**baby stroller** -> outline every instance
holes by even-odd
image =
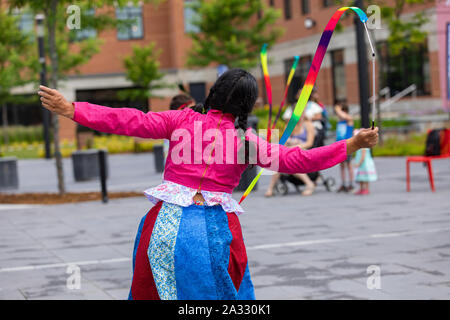
[[[282,195],[287,195],[289,191],[288,183],[293,184],[297,192],[302,193],[301,187],[305,186],[304,182],[295,176],[287,174],[282,174],[275,186],[275,191]],[[332,188],[336,182],[334,178],[331,177],[325,178],[321,172],[308,173],[309,178],[318,186],[321,182],[325,188],[328,192],[332,192]],[[322,121],[322,129],[317,131],[314,142],[312,148],[320,147],[325,145],[326,131],[326,126],[324,121]]]

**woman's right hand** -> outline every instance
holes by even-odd
[[[379,137],[379,129],[378,127],[374,129],[364,129],[360,130],[358,134],[355,136],[347,140],[347,154],[351,154],[362,148],[371,148],[377,145]]]
[[[55,90],[41,85],[38,93],[41,98],[42,106],[51,111],[55,113],[66,117],[73,120],[74,114],[74,108],[73,104],[67,101],[62,94]]]

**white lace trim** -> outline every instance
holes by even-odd
[[[144,193],[149,200],[154,204],[158,203],[159,201],[163,201],[184,207],[188,207],[194,204],[193,199],[198,190],[168,181],[163,181],[163,183],[153,188],[145,190]],[[201,192],[205,200],[205,205],[210,206],[221,205],[225,212],[233,212],[239,215],[245,212],[235,199],[233,199],[231,194],[223,192],[218,192],[204,191]]]

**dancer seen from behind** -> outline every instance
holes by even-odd
[[[154,205],[142,219],[138,229],[133,254],[133,274],[129,299],[201,299],[255,299],[248,261],[238,216],[245,211],[232,197],[232,191],[238,185],[242,173],[252,163],[265,168],[289,174],[316,172],[336,165],[346,159],[348,155],[361,148],[370,148],[378,142],[378,130],[363,130],[355,137],[320,148],[305,150],[267,143],[248,128],[247,119],[252,110],[258,95],[257,80],[249,73],[240,69],[232,69],[223,74],[212,87],[204,105],[190,109],[143,113],[137,109],[127,108],[110,108],[83,102],[70,103],[57,91],[41,86],[39,92],[43,106],[84,126],[103,132],[137,137],[170,140],[169,155],[165,164],[164,181],[159,185],[145,191],[146,196]],[[204,137],[200,142],[193,137]],[[250,152],[252,148],[258,152]]]

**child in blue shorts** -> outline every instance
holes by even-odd
[[[339,119],[337,124],[336,131],[336,141],[345,140],[353,136],[354,124],[353,117],[349,113],[349,108],[346,102],[340,100],[335,106],[334,110]],[[339,192],[351,192],[354,190],[353,183],[353,170],[351,162],[351,155],[349,155],[345,161],[340,164],[342,184],[338,191]],[[346,169],[348,173],[349,181],[348,186],[346,186]]]

